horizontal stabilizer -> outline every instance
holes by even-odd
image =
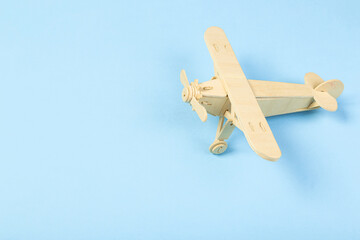
[[[325,82],[320,76],[314,73],[311,72],[306,74],[304,78],[305,80],[305,84],[313,90],[314,99],[317,104],[324,109],[330,111],[336,111],[338,106],[336,99],[336,98],[340,96],[344,89],[344,84],[339,80],[335,79],[329,80]]]

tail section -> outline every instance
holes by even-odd
[[[307,73],[305,76],[305,84],[310,87],[313,91],[315,103],[326,110],[331,111],[336,111],[337,109],[337,103],[336,98],[340,96],[344,89],[344,84],[339,80],[333,79],[325,82],[321,77],[314,73]],[[312,107],[313,103],[310,107]]]

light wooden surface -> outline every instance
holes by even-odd
[[[269,81],[253,80],[248,80],[252,90],[257,98],[274,97],[303,97],[301,98],[313,97],[313,94],[311,88],[303,84],[289,83]]]
[[[231,109],[235,114],[241,125],[245,136],[251,147],[258,155],[268,160],[274,161],[281,157],[281,152],[266,120],[258,104],[255,96],[238,62],[230,44],[223,30],[217,27],[210,27],[205,33],[205,41],[214,62],[215,70],[216,74],[223,84],[223,86],[226,91],[231,102]]]
[[[309,86],[311,89],[315,89],[315,87],[324,82],[322,78],[318,75],[312,72],[310,72],[306,74],[304,78],[305,82],[305,84]]]
[[[325,82],[320,76],[314,73],[310,72],[305,75],[305,83],[312,91],[316,104],[329,111],[336,111],[338,106],[336,99],[342,92],[344,88],[343,83],[339,80],[333,79]],[[315,104],[310,105],[314,106]]]
[[[309,105],[314,101],[312,97],[307,98],[297,97],[277,97],[272,98],[257,98],[258,103],[264,115],[267,117],[290,113],[294,112],[305,111],[306,111]]]
[[[184,87],[182,94],[182,98],[184,102],[188,102],[191,104],[192,108],[198,115],[201,120],[201,121],[205,122],[207,119],[207,113],[206,109],[203,105],[198,102],[198,100],[201,94],[200,93],[200,85],[198,84],[198,80],[196,80],[190,84],[187,78],[186,74],[184,70],[182,70],[180,74],[180,80]]]
[[[344,85],[341,81],[336,79],[331,79],[333,80],[329,80],[318,85],[315,89],[316,91],[327,92],[329,93],[332,97],[337,98],[340,96],[344,89]]]
[[[336,111],[338,106],[337,103],[336,99],[326,92],[316,91],[314,89],[314,98],[316,102],[317,103],[323,108],[329,111]]]

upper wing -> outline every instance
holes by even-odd
[[[255,96],[241,67],[223,30],[217,27],[210,27],[205,33],[204,38],[213,60],[216,74],[221,80],[231,102],[231,107],[241,125],[242,129],[247,140],[252,149],[260,156],[268,160],[274,161],[281,157],[281,152],[269,126],[258,104]]]

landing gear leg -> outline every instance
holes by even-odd
[[[219,117],[219,121],[216,136],[215,141],[211,144],[209,149],[211,153],[216,154],[220,154],[224,152],[227,148],[228,145],[227,144],[224,140],[228,139],[233,131],[235,127],[235,126],[232,121],[233,120],[227,120],[224,125],[224,116]]]

